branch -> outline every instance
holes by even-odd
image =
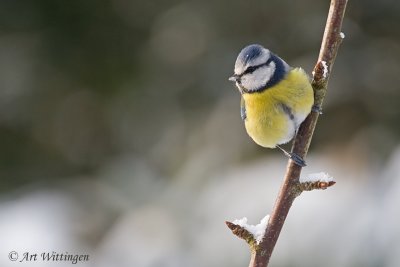
[[[267,267],[276,243],[290,208],[296,197],[306,190],[319,189],[325,189],[335,183],[334,181],[329,182],[319,181],[307,184],[299,182],[301,167],[291,160],[289,160],[286,173],[274,207],[261,242],[254,245],[254,239],[248,239],[252,254],[249,267]],[[312,85],[314,92],[314,105],[321,110],[326,93],[329,79],[339,46],[344,36],[341,32],[342,23],[346,7],[347,0],[331,0],[330,7],[317,64],[314,66]],[[319,116],[319,112],[311,112],[307,118],[300,127],[293,143],[292,151],[304,159],[306,157],[317,121]],[[242,229],[239,227],[234,227],[235,224],[226,222],[230,229]],[[239,232],[241,233],[244,231],[234,231],[235,234]]]

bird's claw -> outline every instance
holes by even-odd
[[[301,167],[303,167],[307,166],[306,162],[298,155],[295,153],[289,153],[289,155],[288,155],[290,159],[294,161],[295,163]]]
[[[322,111],[322,108],[321,107],[317,105],[313,105],[311,110],[314,112],[315,112],[321,115],[322,113],[323,115]]]
[[[276,147],[280,149],[285,155],[295,162],[298,166],[303,167],[307,166],[306,162],[298,155],[297,154],[292,152],[288,152],[284,149],[278,145]]]

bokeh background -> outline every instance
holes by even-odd
[[[51,251],[91,255],[89,262],[80,262],[79,266],[197,267],[204,266],[247,266],[249,258],[248,246],[232,234],[223,222],[246,216],[254,225],[272,209],[288,160],[279,151],[264,149],[254,144],[246,134],[239,113],[239,93],[227,79],[232,74],[234,61],[241,48],[250,43],[260,43],[274,51],[293,66],[301,66],[310,73],[317,59],[330,1],[310,0],[299,1],[265,0],[202,1],[56,0],[1,0],[0,8],[0,266],[71,266],[69,262],[11,262],[7,256],[10,251],[36,253]],[[328,93],[303,174],[324,171],[336,178],[337,184],[328,190],[302,194],[295,202],[274,253],[270,266],[318,266],[333,267],[374,266],[397,267],[400,261],[400,126],[399,121],[400,87],[400,1],[349,0],[343,28],[346,37],[339,51],[330,82]]]

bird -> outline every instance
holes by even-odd
[[[305,161],[295,153],[284,150],[280,145],[287,143],[294,138],[300,125],[314,108],[314,93],[308,76],[302,68],[294,68],[290,66],[280,57],[261,45],[257,44],[252,44],[243,48],[237,57],[234,68],[234,75],[228,79],[235,83],[241,95],[240,108],[241,117],[244,122],[245,128],[248,134],[258,145],[268,148],[278,148],[298,165],[302,167],[306,166]]]

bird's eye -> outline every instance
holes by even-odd
[[[249,66],[244,72],[243,74],[246,74],[254,72],[259,66]]]

